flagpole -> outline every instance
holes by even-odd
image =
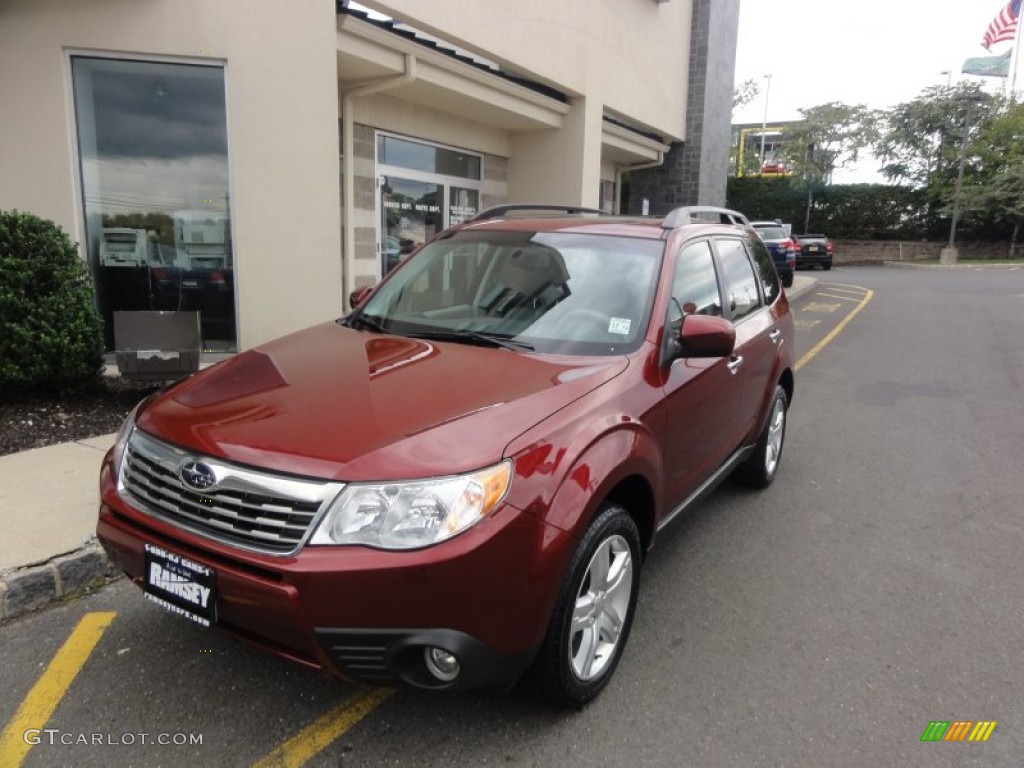
[[[1016,95],[1016,88],[1019,58],[1019,44],[1021,32],[1021,27],[1020,10],[1018,10],[1013,48],[1013,72],[1010,97],[1011,104],[1015,103]]]

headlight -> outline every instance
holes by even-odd
[[[331,505],[310,540],[311,545],[363,545],[394,550],[419,548],[438,543],[458,534],[483,519],[494,510],[506,494],[512,475],[511,462],[506,461],[492,467],[467,475],[414,481],[373,484],[354,484],[347,487]]]
[[[126,417],[117,434],[113,447],[112,456],[112,464],[115,480],[119,477],[125,450],[134,428],[137,414],[160,393],[153,393],[143,399],[133,407]]]
[[[112,459],[112,465],[115,479],[119,476],[123,457],[128,442],[134,427],[136,415],[140,408],[149,398],[146,398],[135,406],[129,413],[122,424],[118,432],[113,446]]]

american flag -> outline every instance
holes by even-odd
[[[1015,35],[1020,13],[1021,0],[1012,0],[999,12],[990,24],[982,41],[982,45],[989,51],[992,44],[1002,41],[1013,40]]]

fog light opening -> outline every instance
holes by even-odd
[[[450,682],[456,679],[460,672],[460,665],[458,659],[451,653],[441,648],[435,647],[426,647],[424,651],[424,658],[427,669],[437,680],[444,682]]]

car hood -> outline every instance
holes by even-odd
[[[514,351],[361,332],[328,322],[240,354],[177,385],[150,402],[136,420],[140,429],[188,449],[248,465],[303,475],[351,481],[423,477],[467,471],[498,462],[510,441],[548,416],[624,371],[628,363],[625,357],[594,358],[542,356]]]

